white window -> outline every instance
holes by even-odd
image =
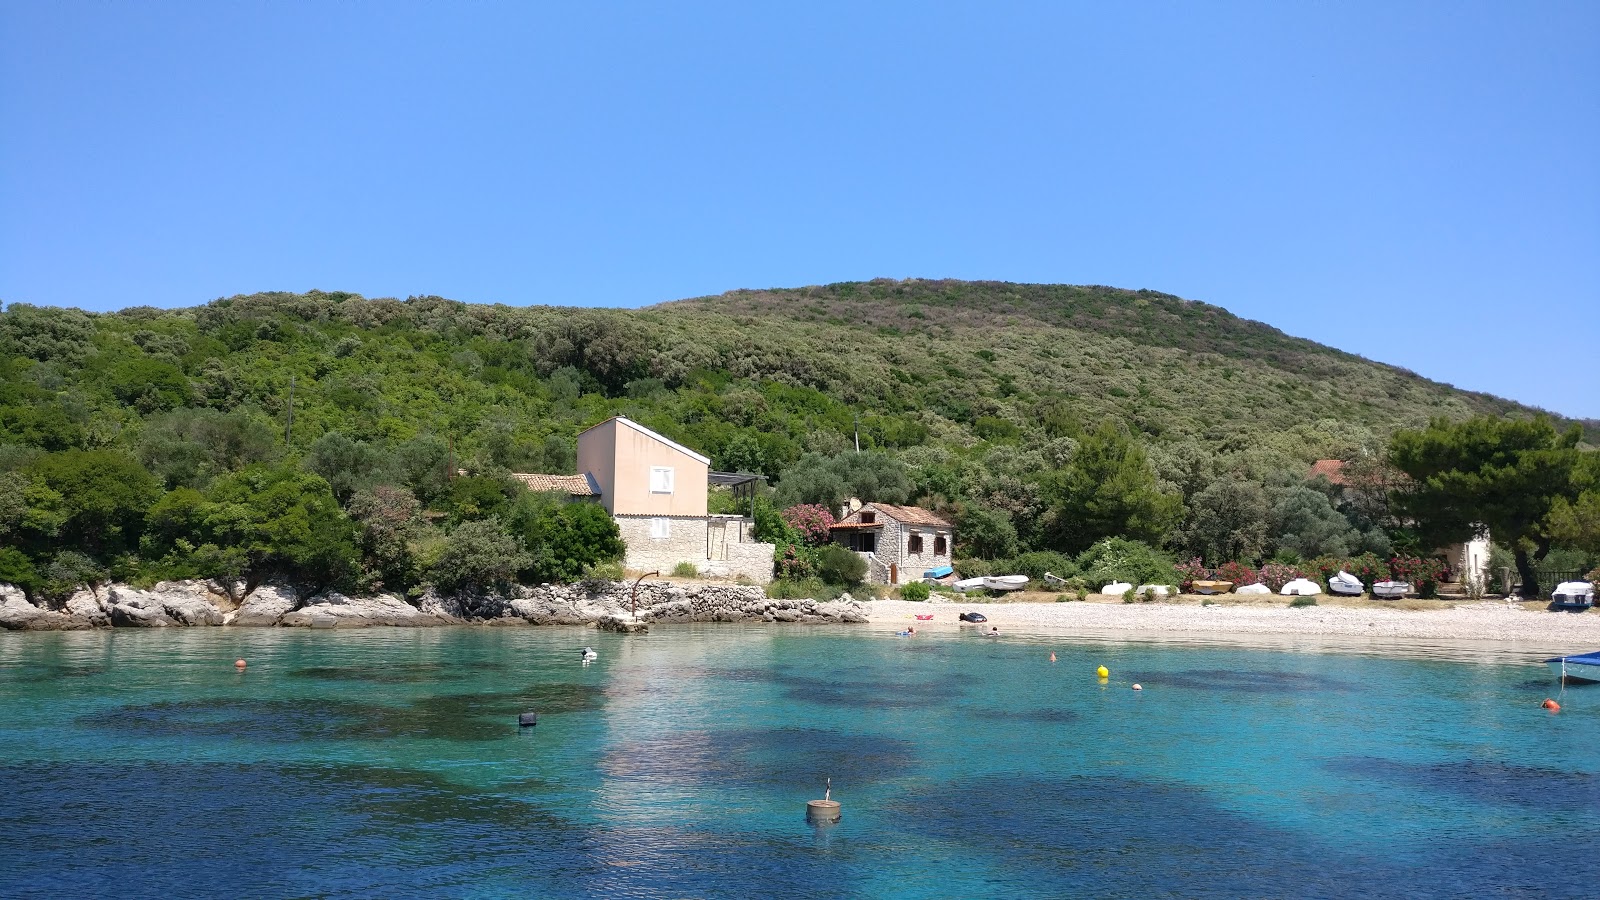
[[[650,493],[672,494],[674,489],[674,469],[670,467],[653,466],[650,470]]]
[[[651,539],[669,539],[671,536],[671,520],[667,518],[651,518]]]

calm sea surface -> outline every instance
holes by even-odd
[[[1518,655],[1403,658],[1164,643],[1100,643],[946,634],[893,638],[886,627],[677,626],[630,638],[562,628],[312,631],[260,629],[0,635],[0,896],[442,897],[1593,896],[1600,870],[1600,688],[1567,688],[1559,716],[1537,708],[1559,690],[1544,667]],[[829,776],[845,816],[835,827],[808,826],[803,809]],[[538,710],[538,727],[518,730],[516,714]],[[578,664],[585,643],[600,651],[597,664]]]

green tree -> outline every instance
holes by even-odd
[[[518,572],[526,568],[531,561],[518,540],[495,517],[463,522],[446,537],[442,553],[426,573],[437,589],[449,593],[505,589],[515,581]]]
[[[621,560],[626,551],[618,526],[601,505],[588,502],[548,502],[538,506],[530,517],[519,509],[521,534],[530,558],[522,574],[532,582],[570,582],[578,579],[592,566]]]
[[[348,503],[358,490],[373,486],[381,476],[382,454],[365,442],[354,440],[339,432],[330,431],[319,436],[309,449],[305,463],[306,467],[327,481],[334,495],[342,503]]]
[[[219,479],[207,490],[203,528],[211,543],[242,549],[248,561],[246,575],[252,584],[276,575],[292,582],[303,596],[353,583],[358,556],[355,526],[340,508],[325,480],[292,464],[251,467]]]
[[[1262,554],[1266,546],[1270,511],[1265,490],[1259,484],[1232,477],[1215,480],[1191,498],[1188,520],[1184,528],[1184,542],[1191,551],[1212,564],[1245,559],[1254,560]]]
[[[29,601],[33,601],[42,586],[42,582],[31,559],[19,550],[9,547],[0,547],[0,584],[10,584],[22,590]]]
[[[1117,536],[1154,543],[1160,543],[1182,518],[1182,500],[1178,494],[1162,491],[1143,450],[1126,431],[1108,421],[1082,438],[1068,466],[1047,478],[1044,485],[1048,511],[1046,538],[1052,548],[1071,553],[1080,552],[1104,537]]]
[[[962,507],[957,519],[957,533],[960,537],[959,546],[963,554],[982,559],[993,559],[1006,558],[1015,555],[1019,547],[1016,529],[1008,516],[1000,512],[972,505]]]
[[[819,575],[828,584],[851,586],[862,584],[867,573],[867,561],[858,554],[838,545],[827,545],[816,550],[816,568]]]
[[[1519,420],[1483,416],[1460,422],[1436,419],[1425,430],[1397,432],[1390,445],[1389,461],[1413,482],[1393,498],[1398,513],[1415,521],[1422,538],[1436,546],[1468,540],[1486,526],[1495,540],[1511,546],[1526,596],[1537,596],[1540,590],[1534,565],[1550,552],[1555,538],[1551,516],[1561,501],[1579,500],[1580,454],[1576,448],[1582,433],[1576,426],[1560,434],[1547,417]]]
[[[155,478],[134,459],[122,453],[108,450],[69,450],[58,453],[43,454],[30,461],[22,470],[31,480],[59,495],[58,507],[61,520],[54,543],[55,549],[76,549],[102,559],[136,548],[147,511],[160,495],[160,488]]]
[[[805,454],[784,472],[777,489],[779,502],[783,507],[801,503],[819,503],[836,510],[851,496],[867,502],[902,504],[910,500],[913,484],[905,465],[895,458],[882,453],[870,452],[846,453],[830,456],[814,453]]]

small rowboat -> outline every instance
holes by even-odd
[[[969,578],[956,581],[952,586],[955,591],[964,593],[970,591],[983,589],[985,586],[983,578]]]
[[[1545,661],[1556,675],[1568,682],[1600,683],[1600,650],[1586,654],[1553,658]]]
[[[1205,580],[1193,581],[1191,586],[1194,592],[1203,595],[1227,593],[1233,590],[1234,583],[1229,581]]]
[[[1021,575],[1006,575],[1004,576],[992,576],[983,578],[983,586],[989,590],[1002,591],[1020,590],[1026,586],[1029,580],[1027,576]]]
[[[1383,599],[1395,599],[1402,598],[1411,591],[1411,585],[1405,582],[1388,580],[1375,583],[1373,587],[1373,593],[1375,597]]]

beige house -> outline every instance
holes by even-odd
[[[833,540],[862,556],[868,563],[867,582],[875,584],[897,585],[922,580],[925,572],[952,565],[953,543],[953,525],[933,512],[917,507],[868,502],[839,520],[832,528]]]
[[[724,577],[742,577],[762,584],[772,580],[774,545],[753,541],[753,520],[738,515],[708,515],[709,458],[620,415],[583,431],[577,438],[577,466],[580,476],[517,475],[531,489],[559,490],[584,499],[597,499],[616,521],[628,550],[623,563],[628,570],[669,572],[681,562],[690,562],[703,574]]]

